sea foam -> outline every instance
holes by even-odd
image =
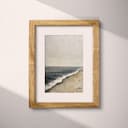
[[[69,77],[75,74],[76,74],[81,71],[81,68],[80,68],[75,71],[71,73],[64,75],[60,77],[58,77],[54,80],[47,84],[46,84],[45,88],[46,86],[45,90],[47,91],[52,88],[58,84],[62,83],[63,81],[64,80]]]

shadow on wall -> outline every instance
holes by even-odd
[[[128,9],[127,4],[128,6],[128,1],[126,0],[89,0],[75,0],[77,1],[71,0],[36,0],[38,1],[42,3],[42,4],[46,4],[54,8],[56,8],[77,18],[88,19],[93,18],[101,20],[102,24],[103,22],[104,24],[103,28],[114,33],[127,39],[128,38],[128,34],[127,29],[128,29],[127,25],[128,19],[127,15]]]
[[[64,128],[68,127],[73,128],[89,128],[87,125],[87,127],[72,121],[58,114],[50,109],[37,109],[39,110],[34,109],[30,109],[28,106],[28,100],[26,100],[20,97],[15,94],[12,94],[11,92],[4,90],[6,89],[0,88],[0,124],[0,128],[43,128],[41,127],[48,128]]]

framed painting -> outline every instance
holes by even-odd
[[[29,24],[29,106],[32,108],[71,108],[76,107],[80,108],[93,107],[99,107],[99,21],[97,20],[31,20]]]

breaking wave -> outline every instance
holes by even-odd
[[[54,80],[49,83],[46,84],[46,86],[45,90],[47,91],[52,88],[58,84],[62,83],[63,81],[64,80],[69,77],[75,74],[76,74],[82,70],[80,69],[75,70],[74,72],[70,73],[67,74],[60,77],[61,76],[58,77]]]

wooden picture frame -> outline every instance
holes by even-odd
[[[98,107],[99,105],[99,66],[99,49],[100,51],[99,42],[99,26],[100,24],[98,20],[31,20],[29,23],[29,107],[32,108],[75,108]],[[82,27],[91,26],[93,30],[92,32],[93,38],[93,46],[92,50],[93,54],[93,65],[92,74],[93,82],[92,80],[93,86],[93,101],[91,102],[38,102],[36,99],[37,94],[36,89],[37,84],[36,82],[37,78],[36,69],[36,53],[38,49],[37,50],[36,43],[36,35],[37,37],[36,28],[39,26],[46,26],[53,27],[57,26],[61,27],[68,26],[78,27],[80,26]]]

